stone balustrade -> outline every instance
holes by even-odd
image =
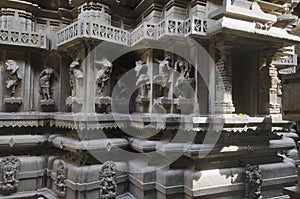
[[[43,35],[39,33],[35,32],[31,32],[23,31],[8,29],[0,29],[0,44],[7,45],[13,45],[29,47],[40,48],[44,49],[48,49],[48,44],[46,35]]]
[[[124,45],[129,45],[129,32],[125,30],[115,27],[95,22],[85,21],[78,21],[73,23],[61,30],[57,33],[57,46],[61,46],[75,39],[85,37],[97,39],[110,42],[117,43]]]
[[[188,36],[192,34],[207,36],[207,29],[210,24],[208,23],[214,21],[198,17],[193,16],[187,20],[173,19],[167,18],[163,20],[158,23],[154,23],[144,22],[131,32],[123,29],[95,22],[87,21],[79,21],[75,22],[64,28],[57,33],[57,47],[62,46],[67,43],[75,39],[84,37],[102,40],[120,44],[128,46],[133,46],[135,45],[144,39],[148,39],[157,40],[167,35],[170,36]]]

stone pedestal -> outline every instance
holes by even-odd
[[[111,105],[112,101],[111,97],[106,96],[104,97],[96,97],[95,99],[95,103],[98,109],[97,112],[104,113],[110,113],[111,111]]]

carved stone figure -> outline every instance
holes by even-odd
[[[16,63],[14,60],[7,60],[5,63],[6,68],[7,72],[8,70],[9,80],[6,81],[7,85],[7,89],[11,89],[11,97],[15,97],[16,87],[19,85],[22,78],[22,77],[19,70],[20,68]]]
[[[159,75],[156,75],[154,78],[154,79],[157,83],[161,85],[162,93],[165,98],[166,96],[167,98],[169,89],[167,88],[167,84],[171,81],[170,77],[171,65],[171,57],[169,55],[165,55],[167,56],[162,60],[155,59],[159,64]]]
[[[97,75],[96,83],[97,87],[97,93],[101,95],[101,96],[105,95],[103,93],[103,88],[105,87],[105,83],[110,79],[111,71],[112,73],[112,68],[113,66],[111,62],[110,62],[106,59],[102,60],[104,61],[96,62],[97,63],[103,66],[101,68],[98,72]]]
[[[246,173],[245,190],[245,198],[250,199],[262,199],[261,190],[262,183],[261,172],[258,166],[252,166],[248,164],[247,166],[246,164],[246,168],[245,175]]]
[[[190,86],[189,83],[193,81],[193,78],[190,78],[191,66],[191,65],[183,61],[181,57],[178,57],[177,61],[175,63],[175,71],[179,71],[180,73],[178,78],[174,86],[175,92],[180,95],[177,97],[190,97],[191,94],[189,93],[187,92],[191,89],[186,89],[191,87]]]
[[[100,194],[100,199],[102,199],[115,198],[116,196],[117,189],[116,178],[116,164],[110,161],[104,163],[101,170],[100,171],[100,179],[99,177],[100,183],[100,191],[99,196]]]
[[[72,97],[76,97],[77,95],[78,84],[78,80],[83,78],[83,73],[80,68],[81,62],[80,64],[80,59],[78,58],[70,64],[69,75],[70,73],[70,84],[72,92],[71,95]]]
[[[255,22],[255,27],[256,29],[267,30],[267,31],[271,29],[272,25],[272,22],[268,22],[264,24],[263,24],[259,22]]]
[[[19,182],[18,177],[21,165],[21,161],[17,158],[10,156],[12,157],[6,157],[1,160],[0,165],[1,178],[0,181],[0,189],[4,191],[12,191],[16,189],[19,185]]]
[[[150,89],[150,82],[149,77],[147,73],[147,69],[148,70],[146,63],[141,60],[140,60],[136,62],[136,68],[135,66],[136,75],[138,78],[136,84],[137,87],[142,87],[141,90],[141,96],[143,97],[147,97],[148,93],[148,92]]]
[[[59,161],[57,166],[56,179],[55,183],[56,187],[55,191],[58,196],[61,197],[65,197],[66,195],[66,184],[65,180],[67,179],[67,169],[65,167],[64,163],[61,161]]]
[[[40,73],[39,77],[40,87],[41,88],[40,92],[43,98],[42,101],[52,101],[51,92],[52,80],[54,73],[54,69],[48,68],[47,67]]]

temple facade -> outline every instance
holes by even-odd
[[[297,76],[297,45],[300,40],[298,28],[299,0],[71,0],[0,0],[0,115],[0,199],[55,199],[59,198],[72,199],[211,199],[233,199],[290,198],[296,189],[298,156],[297,147],[298,135],[291,120],[299,120],[299,98],[293,97],[297,89],[294,84],[300,80]]]

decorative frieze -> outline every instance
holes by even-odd
[[[0,183],[0,190],[4,191],[5,192],[10,191],[8,192],[13,191],[17,189],[19,185],[19,174],[21,165],[21,161],[17,158],[12,156],[8,157],[6,157],[1,160],[0,165],[0,171],[1,173],[0,178],[1,176]]]

